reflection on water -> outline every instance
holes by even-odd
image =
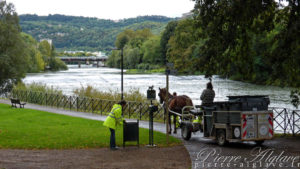
[[[76,66],[69,66],[69,70],[64,71],[33,74],[28,74],[24,80],[25,83],[30,83],[35,82],[40,83],[44,83],[50,86],[56,87],[62,90],[66,94],[71,94],[74,89],[89,85],[93,86],[99,90],[105,91],[112,90],[120,91],[121,81],[119,69],[105,68],[96,68],[88,66],[80,68]],[[227,100],[226,96],[233,95],[269,95],[271,102],[271,106],[293,108],[289,101],[290,89],[271,86],[263,86],[223,79],[222,79],[217,76],[213,76],[213,84],[216,95],[215,101],[222,101]],[[200,104],[201,102],[199,97],[203,89],[205,89],[208,79],[201,76],[170,76],[170,93],[176,91],[178,95],[184,94],[190,96],[195,104]],[[127,91],[131,89],[138,89],[145,94],[149,86],[154,85],[156,91],[160,87],[166,87],[166,76],[162,74],[139,75],[124,75],[124,90]]]

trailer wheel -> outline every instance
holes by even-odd
[[[182,126],[181,133],[183,139],[185,140],[189,140],[191,137],[191,132],[193,131],[190,130],[190,126],[186,124]]]
[[[255,141],[256,145],[260,145],[259,146],[263,144],[264,142],[264,140],[257,140],[259,141]]]
[[[218,130],[217,133],[217,139],[216,137],[218,145],[223,146],[227,143],[226,137],[225,130]]]

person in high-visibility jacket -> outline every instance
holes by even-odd
[[[109,128],[111,134],[110,137],[110,149],[113,150],[117,150],[116,144],[115,141],[115,131],[118,125],[122,125],[123,121],[122,112],[122,107],[125,107],[126,103],[127,102],[123,100],[119,102],[118,103],[118,104],[113,105],[113,107],[111,111],[104,122],[104,124],[103,125]]]

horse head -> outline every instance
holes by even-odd
[[[162,89],[160,88],[159,87],[159,91],[158,95],[160,99],[160,103],[162,104],[165,100],[166,96],[166,92],[163,87]]]
[[[167,92],[166,88],[159,88],[159,92],[158,95],[160,99],[160,103],[162,104],[165,100],[166,102]],[[170,93],[168,93],[169,95],[169,99],[173,97]]]

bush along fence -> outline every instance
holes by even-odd
[[[47,93],[37,92],[18,90],[13,90],[10,94],[6,94],[5,97],[9,98],[9,95],[12,97],[17,98],[23,101],[36,104],[49,106],[77,111],[95,113],[107,116],[112,107],[117,101],[106,100],[84,97],[73,96],[69,96],[61,94],[51,94]],[[300,110],[292,110],[284,108],[274,107],[268,108],[273,111],[274,115],[273,116],[273,128],[276,133],[291,134],[295,135],[300,133]],[[130,118],[134,119],[147,120],[149,119],[149,110],[148,112],[149,103],[138,102],[128,101],[123,114],[125,118]],[[158,105],[158,111],[154,113],[154,121],[165,122],[166,120],[164,109],[161,105]]]
[[[98,99],[94,98],[71,96],[60,94],[54,94],[38,92],[27,91],[21,90],[12,90],[11,97],[19,99],[23,101],[36,104],[49,106],[77,111],[93,113],[104,115],[108,115],[108,114],[113,106],[118,101],[106,100]],[[149,120],[149,110],[148,112],[149,103],[135,102],[131,101],[127,101],[127,105],[123,110],[123,116],[126,118],[138,119],[143,120]],[[159,109],[154,115],[154,121],[165,122],[166,119],[164,115],[164,109],[159,104]]]

